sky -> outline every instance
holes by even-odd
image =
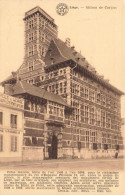
[[[36,6],[39,6],[55,19],[55,23],[58,25],[58,37],[65,41],[68,36],[71,40],[71,46],[75,46],[76,50],[82,53],[82,54],[92,66],[94,66],[97,71],[100,75],[104,75],[104,79],[109,79],[111,84],[124,92],[125,92],[125,81],[124,38],[124,31],[123,10],[124,6],[123,1],[115,0],[75,0],[50,0],[0,0],[0,82],[10,75],[12,71],[16,71],[20,67],[23,62],[24,56],[24,22],[23,20],[25,12],[31,9]],[[56,11],[56,7],[60,2],[68,5],[69,9],[68,13],[64,16],[60,16]],[[121,116],[125,119],[125,98],[124,95],[121,99],[122,104],[121,111]]]

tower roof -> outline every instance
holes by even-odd
[[[32,9],[26,12],[25,11],[25,16],[24,20],[25,20],[33,15],[37,13],[41,14],[41,15],[51,22],[56,26],[57,26],[55,23],[54,19],[47,13],[41,8],[38,6],[37,6]]]

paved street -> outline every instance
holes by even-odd
[[[0,170],[6,170],[10,169],[19,170],[56,170],[77,170],[107,170],[105,171],[114,170],[114,171],[121,170],[121,172],[124,168],[124,160],[121,158],[117,158],[119,159],[87,159],[89,160],[81,159],[71,159],[53,160],[46,160],[38,162],[29,162],[11,163],[0,163]]]

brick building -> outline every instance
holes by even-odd
[[[123,145],[123,139],[121,135],[121,109],[120,98],[124,93],[109,83],[109,81],[104,79],[104,77],[98,74],[93,66],[91,66],[83,56],[75,50],[75,48],[70,46],[70,41],[68,38],[65,43],[57,37],[57,27],[52,18],[44,11],[41,8],[37,7],[25,13],[25,56],[23,65],[18,69],[16,73],[6,79],[2,84],[4,86],[5,92],[19,97],[23,97],[25,101],[25,109],[24,113],[25,121],[24,147],[29,146],[32,151],[35,146],[43,149],[43,158],[75,157],[82,158],[92,158],[106,156],[113,156],[116,149],[119,149],[121,155],[122,155]]]

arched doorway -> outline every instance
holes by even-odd
[[[52,149],[52,159],[57,159],[57,152],[58,140],[56,135],[53,135],[52,138],[52,147],[51,145]]]

